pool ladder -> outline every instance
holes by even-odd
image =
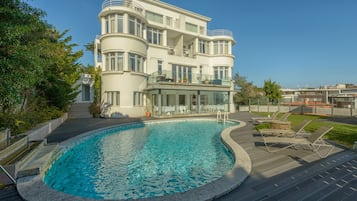
[[[217,112],[217,118],[216,116],[217,122],[222,122],[226,123],[227,120],[228,122],[228,112],[223,112],[223,113],[220,111]],[[223,119],[222,117],[223,115]]]

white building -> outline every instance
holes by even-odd
[[[148,112],[155,116],[206,113],[212,113],[218,111],[224,111],[233,112],[235,108],[233,102],[233,91],[232,72],[235,58],[232,52],[232,47],[235,43],[232,32],[227,30],[207,30],[207,23],[212,19],[158,0],[104,0],[99,15],[101,26],[101,34],[95,39],[95,66],[102,68],[102,104],[106,106],[103,111],[105,115],[111,117],[119,115],[127,115],[132,117],[143,116]]]
[[[80,78],[75,84],[75,86],[79,86],[78,89],[78,94],[74,101],[76,103],[92,103],[94,99],[94,90],[93,88],[94,80],[93,80],[91,75],[84,73],[82,73]]]

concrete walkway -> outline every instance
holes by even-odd
[[[251,174],[241,186],[217,200],[223,201],[234,200],[304,200],[352,200],[357,194],[357,154],[354,152],[337,147],[332,155],[325,159],[320,158],[310,150],[290,149],[275,153],[270,153],[266,151],[260,137],[253,129],[253,125],[249,122],[251,118],[251,114],[241,112],[229,115],[230,119],[235,119],[247,122],[247,126],[233,131],[231,134],[232,138],[244,148],[250,156],[252,161],[252,170]],[[118,124],[146,120],[146,119],[69,119],[52,133],[48,138],[48,143],[58,143],[78,135],[84,132]]]
[[[289,149],[274,153],[267,152],[260,136],[257,132],[253,130],[253,125],[248,123],[252,115],[248,113],[237,113],[230,115],[230,118],[237,119],[247,122],[247,126],[232,132],[230,136],[247,151],[251,158],[252,162],[252,172],[245,182],[238,188],[227,195],[216,200],[225,201],[235,201],[244,200],[248,201],[259,200],[355,200],[357,193],[357,153],[338,147],[335,148],[334,153],[325,159],[321,159],[316,154],[309,150],[295,149]]]

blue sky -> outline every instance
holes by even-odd
[[[338,83],[352,83],[357,84],[357,0],[220,0],[161,0],[167,3],[213,18],[209,25],[209,29],[228,29],[233,31],[236,44],[232,50],[236,57],[234,71],[245,77],[259,87],[263,86],[264,80],[270,79],[277,82],[284,88],[315,87],[326,85],[334,85]],[[47,14],[45,20],[61,31],[69,29],[69,33],[73,38],[73,43],[79,44],[82,49],[84,44],[91,42],[99,32],[99,22],[97,16],[100,11],[102,0],[62,0],[58,1],[44,0],[24,0],[31,5],[44,10]],[[81,62],[85,64],[93,64],[93,57],[91,53],[86,52]]]

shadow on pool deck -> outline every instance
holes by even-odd
[[[265,147],[260,145],[261,140],[253,129],[253,125],[249,122],[253,114],[243,112],[230,114],[230,118],[247,122],[247,126],[233,131],[231,133],[232,138],[246,150],[252,161],[252,171],[250,175],[242,185],[228,194],[218,199],[223,201],[234,200],[315,200],[319,199],[326,200],[352,200],[357,194],[357,157],[355,152],[337,147],[332,155],[325,159],[319,158],[316,154],[309,150],[296,149],[289,149],[276,153],[270,153],[265,150]],[[133,119],[130,118],[126,119],[69,119],[52,133],[47,139],[48,143],[57,143],[61,142],[88,131],[119,124],[133,122],[142,121],[155,118],[145,118]]]

